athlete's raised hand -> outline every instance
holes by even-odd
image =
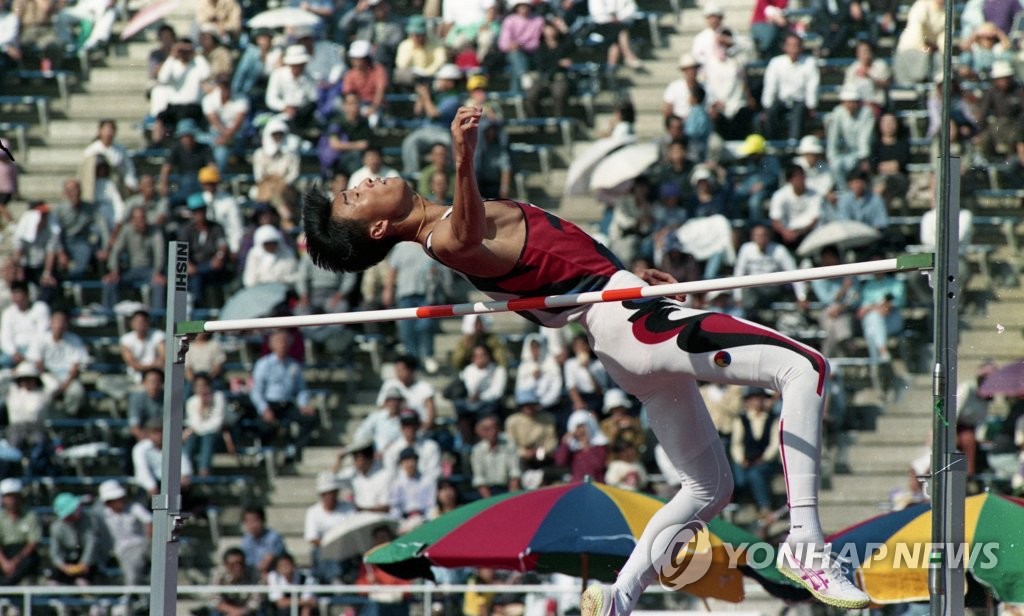
[[[461,160],[472,160],[477,143],[477,134],[482,112],[480,108],[463,106],[459,108],[451,126],[454,155],[457,163]]]
[[[638,274],[642,280],[650,285],[676,284],[678,281],[673,275],[653,268],[649,268],[642,271]],[[682,302],[686,300],[686,294],[679,294],[670,297]]]

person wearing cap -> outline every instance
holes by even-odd
[[[146,370],[153,369],[162,371],[164,367],[165,340],[164,331],[150,326],[148,310],[139,309],[132,314],[129,321],[129,330],[119,338],[119,345],[122,358],[126,365],[128,375],[132,377],[135,383],[141,383],[143,374]]]
[[[99,487],[97,512],[98,516],[105,526],[108,536],[112,543],[111,549],[122,571],[125,585],[131,586],[148,583],[150,552],[150,538],[152,531],[152,515],[149,510],[136,501],[128,498],[128,492],[119,481],[113,479],[102,482]]]
[[[46,453],[49,448],[48,437],[44,423],[51,410],[51,395],[43,387],[40,373],[34,363],[26,360],[16,365],[12,376],[13,382],[6,392],[5,400],[7,423],[4,433],[7,443],[13,448],[22,450],[26,458],[33,464],[38,460],[40,464],[45,464]],[[30,472],[45,472],[43,468],[34,469],[30,467]]]
[[[719,35],[722,28],[724,12],[722,7],[717,0],[706,0],[703,5],[702,12],[705,22],[705,28],[695,35],[692,44],[690,54],[698,65],[704,66],[711,58],[720,56],[722,51]],[[708,72],[713,78],[717,78],[717,74]]]
[[[14,244],[14,261],[22,268],[23,280],[36,286],[37,299],[48,304],[56,297],[58,286],[58,266],[61,249],[59,224],[51,213],[51,207],[47,202],[37,201],[31,203],[18,220],[13,236]]]
[[[408,18],[404,33],[401,22],[392,15],[391,0],[361,0],[348,9],[338,22],[338,34],[348,41],[367,40],[374,46],[373,56],[375,61],[385,67],[394,67],[396,63],[397,51],[413,19],[422,17],[414,14]]]
[[[513,92],[521,92],[524,87],[522,80],[529,69],[533,53],[538,49],[545,19],[534,12],[532,0],[512,0],[511,11],[502,21],[498,42],[498,48],[505,56],[509,71],[510,87]]]
[[[212,150],[217,169],[222,172],[227,169],[230,155],[242,153],[244,130],[250,107],[249,99],[243,91],[233,91],[231,73],[217,73],[214,79],[215,87],[201,100],[202,112],[210,127],[210,134],[213,139]]]
[[[265,95],[265,103],[268,109],[281,115],[296,126],[304,128],[311,119],[317,98],[317,84],[305,69],[311,58],[307,50],[303,45],[296,44],[288,46],[282,58],[282,65],[271,72]]]
[[[106,561],[110,547],[106,542],[106,533],[101,520],[90,510],[83,507],[80,497],[67,492],[61,492],[56,495],[53,502],[53,508],[56,518],[49,526],[49,556],[53,567],[51,579],[59,584],[85,586],[90,585],[99,574],[99,567]]]
[[[394,65],[394,79],[397,84],[410,84],[417,78],[432,78],[447,61],[447,53],[443,44],[428,35],[426,19],[420,15],[412,15],[406,22],[405,30],[407,37],[397,46]]]
[[[487,498],[491,496],[519,490],[520,486],[521,467],[516,447],[500,430],[499,416],[491,414],[480,417],[476,423],[475,430],[478,441],[472,448],[470,458],[472,473],[472,485],[478,492],[481,498]]]
[[[88,349],[80,337],[68,331],[68,316],[65,310],[58,308],[50,316],[50,331],[37,337],[26,354],[26,360],[33,362],[40,372],[45,390],[50,394],[54,408],[70,415],[77,415],[83,407],[86,396],[85,388],[79,378],[82,371],[90,360]]]
[[[401,175],[396,169],[384,164],[383,156],[380,147],[374,143],[370,143],[362,152],[362,166],[352,172],[349,179],[348,187],[353,188],[367,178],[393,178],[397,181],[401,181]]]
[[[143,438],[132,447],[131,456],[134,472],[133,478],[135,485],[143,489],[148,495],[154,496],[160,492],[162,469],[163,425],[162,417],[150,417],[144,425]],[[193,474],[193,467],[189,458],[183,451],[181,455],[181,485],[183,501],[183,510],[189,510],[191,478]]]
[[[403,172],[408,175],[420,171],[422,154],[436,143],[451,144],[451,135],[448,127],[454,118],[462,100],[457,84],[463,77],[462,71],[455,64],[444,64],[434,76],[433,89],[428,84],[421,81],[416,82],[414,88],[417,97],[414,109],[415,114],[423,120],[423,124],[411,132],[403,139],[402,150]]]
[[[390,444],[398,439],[401,435],[399,414],[405,407],[405,399],[400,389],[394,386],[390,386],[383,392],[384,398],[383,404],[369,414],[360,424],[353,437],[354,442],[371,442],[379,454],[383,454]]]
[[[810,189],[806,183],[806,173],[800,165],[791,164],[786,167],[785,174],[786,184],[778,189],[772,196],[769,209],[769,217],[773,230],[784,246],[791,251],[795,251],[803,238],[815,228],[823,217],[824,203],[823,196]]]
[[[162,310],[166,301],[166,283],[165,266],[167,245],[161,228],[150,224],[144,207],[138,204],[130,210],[127,220],[114,241],[107,260],[107,273],[103,277],[103,304],[106,309],[112,311],[120,299],[120,289],[125,288],[136,289],[143,285],[148,285],[150,303],[154,309]]]
[[[733,203],[741,216],[745,211],[748,221],[764,221],[764,203],[769,200],[778,187],[779,178],[782,174],[781,164],[776,156],[767,153],[766,140],[761,134],[749,134],[738,149],[738,155],[747,161],[748,168],[752,169],[752,173],[744,178],[739,178],[733,188]]]
[[[391,477],[377,458],[377,450],[372,439],[360,439],[358,433],[351,444],[339,451],[333,470],[336,474],[339,481],[351,487],[352,503],[358,511],[369,511],[387,513],[390,508],[390,495]],[[352,464],[342,469],[343,459],[351,454]]]
[[[13,477],[9,477],[0,481],[0,586],[14,586],[31,576],[40,574],[40,561],[38,549],[42,536],[42,527],[38,515],[25,505],[22,493],[23,487],[21,480]]]
[[[298,262],[292,249],[284,241],[281,231],[273,225],[263,225],[256,229],[253,248],[248,252],[242,274],[242,285],[247,288],[265,284],[278,283],[292,285],[298,272]]]
[[[861,105],[860,93],[855,87],[843,86],[839,92],[840,104],[829,113],[826,123],[826,155],[837,185],[842,185],[845,181],[847,174],[859,166],[870,154],[871,141],[875,131],[875,117],[868,105]]]
[[[773,240],[773,230],[766,224],[760,223],[754,225],[750,232],[750,240],[741,245],[733,269],[735,276],[795,270],[797,265],[790,251],[782,244]],[[769,286],[733,290],[734,299],[740,303],[747,318],[754,316],[756,311],[769,308],[772,302],[782,300],[787,292],[787,288],[782,286]],[[803,305],[807,300],[806,283],[798,281],[792,285],[792,291],[799,303]]]
[[[221,175],[216,165],[209,165],[199,170],[197,177],[201,190],[201,194],[207,205],[207,216],[213,221],[221,225],[224,230],[229,250],[233,255],[238,253],[245,230],[239,206],[238,200],[222,187]]]
[[[237,40],[240,34],[242,26],[242,8],[237,0],[200,0],[195,9],[196,24],[201,28],[205,26],[213,28],[220,37]]]
[[[163,140],[165,130],[176,127],[181,120],[188,118],[198,122],[202,117],[200,104],[203,93],[203,85],[211,76],[210,67],[206,59],[196,53],[192,40],[186,37],[180,37],[172,49],[170,56],[164,61],[156,75],[156,84],[150,92],[150,115],[157,117],[157,124],[153,129],[153,140],[157,143]]]
[[[423,520],[436,503],[437,476],[424,475],[419,469],[419,455],[414,447],[406,447],[399,452],[397,472],[392,482],[389,498],[391,516],[400,520],[407,529]]]
[[[1014,146],[1022,129],[1021,118],[1024,113],[1024,86],[1018,81],[1012,63],[1004,61],[997,61],[992,66],[989,76],[991,85],[985,92],[978,104],[977,115],[979,132],[975,139],[979,153],[990,161],[998,161],[1007,158],[1008,154],[1014,153]]]
[[[568,418],[566,431],[553,457],[556,466],[568,468],[574,482],[582,481],[587,477],[598,482],[603,482],[609,454],[608,441],[605,435],[601,432],[596,419],[591,411],[586,409],[577,409]]]
[[[385,378],[378,393],[376,403],[378,407],[383,407],[388,390],[395,388],[400,392],[409,408],[417,412],[424,426],[429,427],[433,426],[436,415],[434,400],[435,392],[434,386],[427,381],[420,378],[418,372],[420,362],[415,356],[407,354],[394,359],[394,375]]]
[[[685,121],[692,107],[691,92],[700,86],[697,76],[700,65],[690,53],[685,53],[679,58],[678,67],[682,73],[681,77],[669,83],[666,87],[663,94],[663,115],[667,117],[673,115],[680,117]]]
[[[960,45],[963,50],[959,57],[959,65],[957,72],[960,78],[967,81],[972,81],[983,79],[990,71],[996,61],[1012,61],[1012,51],[1013,47],[1004,30],[991,21],[986,21],[976,27],[968,40],[961,41]]]
[[[275,558],[286,552],[286,547],[282,535],[278,532],[267,526],[265,509],[259,505],[247,505],[242,512],[242,524],[243,534],[240,547],[244,553],[246,565],[259,572],[264,578],[272,568],[272,563]]]
[[[348,56],[350,67],[345,73],[342,83],[342,90],[344,94],[355,93],[359,97],[362,115],[367,118],[372,129],[380,122],[380,115],[383,111],[384,97],[389,84],[389,79],[386,68],[372,59],[372,46],[369,40],[357,40],[351,42],[348,49]]]
[[[257,360],[253,367],[251,387],[249,397],[259,416],[259,428],[264,444],[280,444],[282,440],[288,443],[284,446],[286,461],[301,461],[302,452],[312,439],[314,429],[318,422],[317,408],[312,404],[303,374],[303,366],[289,355],[289,348],[292,343],[291,332],[287,330],[273,330],[268,339],[269,352]],[[297,436],[290,435],[293,423],[297,432]]]
[[[305,511],[303,538],[311,545],[311,557],[314,575],[323,583],[336,583],[341,577],[342,567],[340,562],[319,557],[320,543],[326,533],[345,520],[355,512],[351,504],[339,500],[338,495],[341,485],[333,473],[324,471],[318,474],[315,483],[315,489],[319,499]]]
[[[816,114],[818,103],[818,88],[820,81],[820,73],[814,57],[802,55],[803,40],[796,33],[787,33],[783,41],[783,53],[772,58],[765,69],[764,82],[761,99],[762,107],[767,111],[765,138],[797,140],[801,137],[806,116]]]
[[[794,163],[804,168],[807,186],[833,204],[836,198],[834,192],[836,185],[835,179],[828,162],[824,155],[825,150],[820,139],[817,135],[805,135],[800,141],[796,149]]]
[[[551,456],[558,444],[555,415],[541,409],[540,400],[535,393],[529,390],[518,390],[515,395],[518,410],[507,418],[505,424],[505,434],[516,448],[522,464],[522,469],[535,469],[551,464]]]
[[[642,447],[645,442],[644,430],[638,418],[632,414],[633,403],[625,392],[617,388],[612,388],[605,391],[602,407],[602,412],[606,417],[598,423],[601,430],[611,444],[621,439],[624,433],[628,433],[631,441],[638,447]]]
[[[340,112],[332,114],[328,121],[328,126],[319,139],[317,150],[322,178],[331,178],[337,171],[350,175],[360,167],[363,153],[377,137],[366,118],[362,115],[359,95],[353,91],[343,95]]]
[[[215,288],[231,280],[230,261],[231,255],[223,226],[209,218],[207,213],[208,207],[204,197],[199,193],[192,193],[186,201],[190,217],[190,221],[178,228],[177,241],[189,243],[188,260],[188,279],[190,298],[195,308],[208,306],[206,294],[208,288]]]
[[[748,387],[744,394],[743,412],[733,421],[730,448],[735,486],[738,490],[748,489],[753,497],[761,519],[767,521],[772,513],[772,480],[779,470],[778,462],[780,450],[779,429],[775,428],[776,418],[772,412],[773,398],[770,392],[762,388]]]
[[[399,470],[400,455],[403,450],[411,448],[415,451],[418,457],[420,474],[435,481],[441,472],[441,451],[437,442],[421,434],[420,430],[423,426],[419,414],[410,409],[403,409],[399,415],[400,427],[400,436],[391,443],[383,453],[382,460],[384,469],[391,477],[395,477]]]
[[[10,304],[0,312],[0,367],[12,367],[25,360],[33,344],[49,331],[50,310],[48,305],[41,301],[31,301],[28,286],[24,281],[15,281],[10,283]]]
[[[199,131],[198,123],[193,118],[185,118],[177,123],[175,133],[176,140],[171,146],[167,158],[161,167],[159,184],[161,196],[170,197],[172,201],[180,203],[189,195],[199,190],[198,172],[201,168],[215,163],[212,150],[209,145],[199,142],[196,137]],[[171,192],[172,183],[176,188],[175,192]],[[202,113],[200,107],[198,113]]]

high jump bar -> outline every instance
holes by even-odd
[[[929,270],[933,268],[934,257],[932,253],[903,254],[894,258],[795,270],[688,282],[505,300],[340,313],[226,320],[186,321],[179,323],[175,331],[177,335],[192,335],[203,333],[368,323],[425,318],[440,318],[514,311],[550,309],[606,302],[632,300],[783,284],[856,275]]]

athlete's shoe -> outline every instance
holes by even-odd
[[[611,587],[601,584],[593,584],[586,589],[582,595],[580,604],[581,616],[616,616],[613,597],[613,592]]]
[[[815,553],[809,549],[801,550],[784,543],[780,548],[778,563],[778,570],[788,578],[805,588],[817,599],[821,602],[835,607],[849,609],[861,609],[867,607],[870,602],[868,595],[854,585],[844,574],[840,563],[834,554],[821,552]]]

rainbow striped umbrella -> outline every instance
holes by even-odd
[[[430,566],[453,567],[482,567],[546,573],[558,572],[580,577],[611,581],[632,550],[649,519],[665,503],[651,496],[590,482],[582,482],[496,496],[458,508],[369,553],[365,562],[379,565],[395,575],[406,578],[430,577]],[[710,565],[703,577],[681,588],[691,594],[737,602],[743,599],[743,571],[730,566],[726,541],[736,544],[757,542],[755,537],[722,520],[716,520],[692,541],[681,557],[710,560]],[[773,567],[757,573],[771,582],[786,584],[785,580]],[[742,553],[738,564],[746,565]]]
[[[828,537],[834,552],[851,562],[850,577],[878,604],[928,600],[929,596],[928,579],[929,543],[931,539],[931,512],[929,503],[922,503],[899,511],[878,516]],[[955,546],[951,556],[959,554],[967,571],[978,581],[991,589],[997,599],[1006,602],[1024,602],[1024,500],[990,493],[967,497],[965,504],[965,546]]]

